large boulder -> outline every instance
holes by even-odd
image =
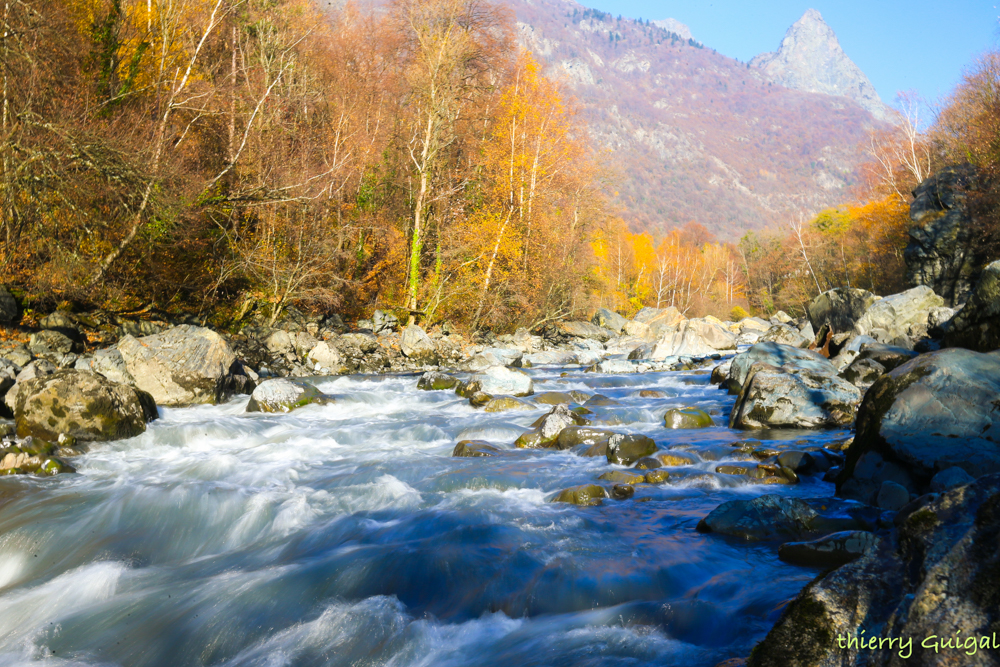
[[[669,357],[682,356],[708,356],[716,353],[718,349],[711,344],[701,335],[698,325],[690,326],[690,320],[683,321],[678,330],[666,329],[662,336],[653,344],[640,346],[629,355],[630,360],[644,360],[661,361]],[[735,349],[735,338],[731,338],[732,346]]]
[[[885,480],[900,484],[914,494],[928,491],[934,473],[958,466],[974,477],[1000,471],[1000,417],[997,406],[1000,399],[1000,354],[985,354],[954,348],[921,355],[879,378],[867,392],[858,412],[856,437],[848,450],[844,469],[837,481],[838,494],[871,504]]]
[[[702,340],[707,345],[715,350],[735,350],[737,346],[736,336],[717,321],[712,321],[707,318],[703,319],[691,319],[686,322],[687,328],[693,330]]]
[[[533,394],[533,383],[530,377],[523,371],[503,366],[493,366],[475,374],[470,379],[469,385],[475,384],[481,392],[492,395],[506,395],[518,397],[527,396]]]
[[[804,348],[808,347],[812,340],[804,335],[797,329],[787,324],[780,323],[774,325],[758,339],[762,342],[770,342],[798,348]]]
[[[405,356],[419,363],[430,364],[436,364],[438,360],[437,350],[436,346],[423,329],[414,323],[404,329],[400,338],[400,348]]]
[[[899,337],[908,335],[911,326],[927,325],[930,310],[943,305],[945,301],[927,286],[919,286],[898,294],[891,295],[874,302],[855,323],[854,332],[860,335],[871,335],[877,338],[881,336],[888,339],[879,341],[888,343]]]
[[[276,378],[263,381],[254,389],[245,412],[286,413],[309,404],[317,404],[321,405],[333,402],[333,398],[325,394],[313,385],[303,381],[283,378]]]
[[[555,328],[559,333],[572,338],[578,338],[598,341],[602,343],[607,341],[612,337],[612,332],[604,328],[588,322],[576,321],[560,321],[555,324]]]
[[[1000,576],[1000,550],[996,549],[1000,530],[1000,475],[992,475],[951,491],[912,511],[903,510],[897,517],[899,528],[887,539],[881,539],[858,558],[809,583],[787,607],[763,641],[755,647],[746,663],[750,667],[883,667],[910,665],[961,665],[994,666],[998,664],[994,634],[1000,623]],[[859,651],[857,639],[878,640]]]
[[[476,371],[483,370],[489,367],[498,365],[519,367],[522,366],[524,354],[521,350],[514,348],[503,348],[491,347],[483,350],[474,356],[467,362],[466,367],[471,371]]]
[[[783,538],[797,539],[809,534],[813,530],[814,524],[820,515],[802,500],[774,495],[765,495],[751,500],[731,500],[720,505],[699,522],[697,528],[700,532],[725,534],[750,541]]]
[[[613,311],[606,308],[599,308],[596,312],[591,321],[597,326],[605,328],[615,333],[621,333],[624,328],[627,321],[624,317]]]
[[[786,367],[791,371],[802,369],[836,375],[837,371],[836,367],[827,359],[815,352],[773,342],[762,342],[735,356],[730,364],[729,377],[742,387],[745,383],[751,367],[754,363],[761,362],[777,367]]]
[[[128,371],[136,379],[136,386],[152,395],[158,405],[171,406],[223,402],[235,393],[253,389],[252,383],[246,385],[244,370],[228,343],[218,334],[206,328],[189,325],[180,325],[159,334],[138,338],[127,336],[120,340],[117,346]]]
[[[87,370],[98,374],[114,382],[135,386],[136,382],[134,377],[130,373],[120,352],[116,347],[97,350],[92,356],[82,358],[77,361],[75,368],[79,370]]]
[[[965,305],[945,326],[943,344],[948,347],[962,347],[984,352],[1000,348],[1000,260],[991,263],[984,270],[971,296]]]
[[[14,416],[18,437],[30,436],[54,443],[62,433],[79,441],[101,441],[128,438],[145,432],[146,423],[157,417],[156,405],[151,395],[141,389],[110,381],[96,373],[74,370],[61,370],[49,375],[26,380],[18,393],[14,407]]]
[[[942,297],[949,306],[964,303],[971,293],[988,258],[983,255],[973,231],[972,219],[968,210],[968,193],[978,188],[976,168],[969,164],[944,168],[923,182],[913,191],[914,199],[910,206],[910,217],[914,224],[909,229],[910,239],[904,254],[909,284],[926,286]]]
[[[751,368],[730,415],[730,428],[752,429],[771,428],[812,428],[848,426],[853,422],[857,406],[863,397],[858,387],[832,373],[801,368],[793,372],[758,361]]]
[[[567,427],[583,425],[587,423],[585,419],[568,409],[567,405],[560,404],[553,407],[551,411],[543,416],[533,424],[534,428],[520,436],[515,442],[515,448],[559,448],[557,441],[560,434]]]
[[[836,288],[818,295],[809,305],[807,311],[813,328],[817,333],[826,324],[833,333],[851,332],[857,321],[864,313],[878,298],[875,294],[862,289],[854,288]]]
[[[666,308],[643,307],[634,317],[633,321],[645,324],[653,331],[669,328],[677,328],[686,318],[675,306],[670,306]]]
[[[333,374],[333,375],[345,373],[348,369],[340,352],[335,346],[326,341],[321,341],[314,346],[306,355],[306,359],[312,366],[316,373],[321,374]]]

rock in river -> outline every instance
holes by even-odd
[[[692,407],[671,409],[666,412],[664,417],[665,427],[671,429],[693,429],[709,427],[714,425],[713,421],[710,415],[703,410]]]
[[[333,398],[323,393],[313,385],[303,381],[283,378],[277,378],[264,381],[254,389],[245,412],[286,413],[309,404],[327,404],[333,402]]]
[[[655,442],[647,436],[636,434],[615,434],[609,437],[606,456],[609,463],[629,466],[642,458],[652,455],[657,449]]]
[[[803,368],[795,372],[758,362],[752,366],[746,382],[733,408],[730,418],[730,428],[810,428],[844,426],[853,422],[857,405],[863,396],[857,387],[833,373],[819,372]]]
[[[809,533],[812,529],[812,525],[819,515],[806,503],[798,499],[775,495],[766,495],[750,500],[733,500],[725,502],[700,521],[697,528],[701,532],[714,532],[738,537],[748,540],[760,540],[780,538],[799,538]]]
[[[477,383],[479,391],[492,395],[506,395],[518,397],[528,396],[534,393],[532,380],[524,371],[497,365],[486,369],[473,375],[469,384]]]
[[[552,502],[562,502],[588,506],[600,505],[603,499],[608,498],[607,490],[603,487],[595,484],[588,484],[569,488],[561,491],[552,500]]]
[[[204,403],[217,403],[225,401],[239,389],[237,379],[243,371],[233,351],[223,338],[209,329],[188,325],[180,325],[160,334],[138,338],[126,336],[119,341],[118,347],[128,371],[136,379],[136,386],[152,395],[158,405],[173,406]]]
[[[75,370],[62,370],[49,375],[26,380],[18,393],[14,409],[17,432],[20,437],[31,436],[55,442],[62,433],[82,441],[99,441],[129,438],[145,432],[146,423],[157,417],[156,405],[151,395],[137,388],[112,382],[94,373]]]
[[[879,539],[873,534],[865,531],[841,531],[808,542],[790,542],[779,546],[778,556],[783,560],[795,564],[814,567],[834,568],[855,560],[876,548]]]

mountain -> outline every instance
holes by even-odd
[[[836,35],[817,10],[809,9],[786,33],[777,52],[762,53],[750,61],[751,66],[758,67],[773,81],[789,88],[804,91],[851,98],[880,120],[891,120],[894,113],[884,105],[867,77],[842,49]]]
[[[581,6],[572,0],[504,0],[516,13],[519,42],[547,66],[547,74],[561,80],[577,101],[587,130],[615,173],[614,192],[624,215],[638,229],[661,231],[696,220],[723,238],[737,238],[743,231],[783,220],[798,211],[813,211],[844,202],[864,154],[862,146],[869,129],[883,122],[852,97],[779,85],[766,70],[723,56],[679,32],[684,24],[670,23],[674,31],[649,22],[619,18]],[[807,53],[790,47],[784,53]],[[783,62],[780,51],[772,62]]]
[[[678,35],[685,40],[694,39],[688,26],[672,18],[668,18],[661,20],[657,20],[650,22],[654,25],[667,31]]]

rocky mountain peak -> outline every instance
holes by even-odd
[[[652,24],[658,27],[678,35],[679,36],[684,39],[693,39],[693,37],[689,27],[677,20],[672,18],[667,18],[667,19],[652,21]]]
[[[834,31],[824,20],[817,10],[809,9],[787,31],[777,52],[762,53],[751,60],[751,66],[757,67],[774,82],[786,87],[804,91],[851,98],[880,120],[892,120],[892,113],[883,103],[867,77],[862,71],[844,52]]]

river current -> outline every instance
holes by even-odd
[[[506,448],[551,406],[523,412],[486,413],[449,391],[417,391],[417,376],[349,376],[312,379],[338,402],[278,415],[245,414],[246,395],[223,405],[162,410],[141,437],[95,445],[74,462],[78,475],[0,478],[0,665],[246,666],[365,665],[464,667],[707,665],[749,654],[793,596],[819,571],[781,563],[774,543],[750,543],[695,531],[697,522],[723,501],[775,492],[811,499],[833,495],[832,485],[808,476],[797,486],[763,486],[750,479],[712,473],[719,461],[741,458],[729,444],[751,436],[777,448],[815,445],[846,436],[846,432],[736,432],[724,427],[734,399],[709,384],[707,371],[602,376],[575,368],[530,368],[536,392],[577,390],[609,396],[622,404],[599,412],[617,431],[649,434],[662,449],[679,448],[696,453],[695,465],[670,469],[672,480],[660,486],[637,486],[634,499],[587,507],[548,502],[559,489],[594,481],[611,467],[604,458],[585,458],[570,451],[516,450],[495,458],[452,458],[452,448],[461,439],[484,439]],[[668,408],[691,405],[709,410],[719,427],[688,431],[666,430],[661,417]],[[659,389],[667,398],[639,398],[640,389]]]

